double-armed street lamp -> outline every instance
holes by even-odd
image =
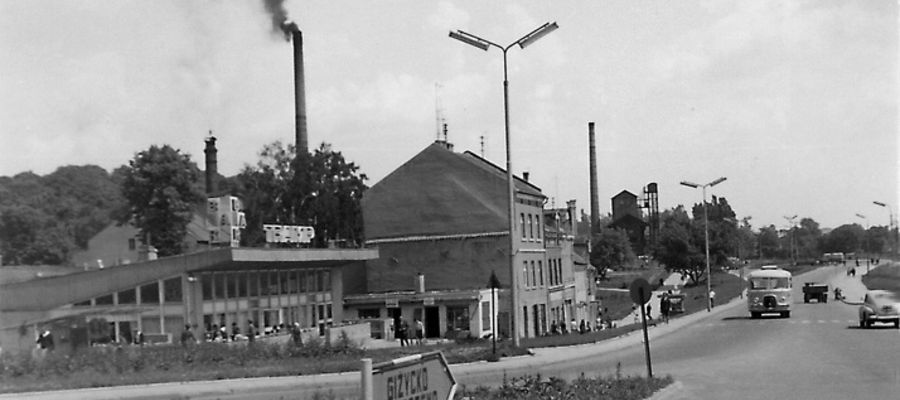
[[[709,251],[708,217],[706,202],[706,188],[714,186],[726,180],[726,177],[721,177],[706,184],[698,184],[687,181],[680,182],[681,185],[687,186],[693,188],[701,188],[703,198],[704,226],[705,252],[706,265],[707,287],[707,312],[711,311],[712,305],[712,299],[710,298],[711,286],[710,260]]]
[[[888,242],[890,247],[888,253],[893,255],[897,248],[896,246],[897,244],[895,239],[894,230],[894,219],[892,207],[886,203],[877,201],[873,201],[873,204],[885,208],[889,211],[888,237]]]
[[[511,156],[509,112],[509,87],[507,65],[507,51],[516,45],[523,49],[558,28],[557,22],[546,23],[514,42],[505,47],[461,30],[449,33],[450,37],[480,49],[486,51],[492,46],[501,49],[503,57],[503,72],[504,114],[505,130],[506,164],[508,195],[508,206],[509,255],[510,289],[511,293],[510,330],[513,340],[513,344],[518,347],[520,343],[516,314],[518,309],[518,288],[515,262],[516,248],[516,242],[514,238],[515,226],[515,213],[514,209],[515,199],[514,178],[512,169]]]
[[[788,233],[789,235],[789,239],[790,257],[792,264],[796,264],[796,258],[795,256],[797,252],[795,250],[795,238],[794,233],[796,225],[796,221],[797,215],[791,216],[784,216],[785,220],[789,222],[789,229]]]

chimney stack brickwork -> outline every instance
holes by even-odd
[[[205,140],[206,146],[204,150],[205,156],[205,187],[207,195],[213,195],[218,190],[217,187],[216,177],[217,173],[217,150],[215,145],[216,139],[214,136],[210,136]]]
[[[591,226],[591,230],[595,229],[594,225],[599,218],[599,200],[598,193],[597,170],[596,150],[595,139],[595,122],[588,122],[589,134],[589,144],[590,192],[590,204],[591,214],[590,218]]]
[[[303,43],[302,32],[293,25],[291,33],[294,56],[294,68],[295,100],[296,120],[295,124],[296,133],[295,144],[297,154],[308,152],[307,118],[306,113],[305,88],[305,79],[303,53]]]

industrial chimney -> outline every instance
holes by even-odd
[[[216,184],[217,166],[217,150],[215,145],[216,139],[210,130],[210,136],[205,140],[206,146],[204,150],[205,154],[205,182],[206,194],[211,197],[217,190]]]
[[[294,56],[294,75],[295,97],[295,112],[296,120],[295,125],[296,135],[295,142],[297,154],[308,152],[308,143],[306,113],[305,96],[305,80],[303,56],[303,42],[302,33],[295,23],[291,22],[287,22],[284,29],[289,30],[292,40]]]
[[[599,201],[598,194],[597,171],[596,149],[595,142],[595,122],[588,122],[589,134],[589,143],[590,193],[591,223],[591,230],[596,229],[596,223],[599,218]]]

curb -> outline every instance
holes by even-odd
[[[648,400],[675,400],[683,398],[683,385],[680,381],[676,381],[661,390],[653,394]]]

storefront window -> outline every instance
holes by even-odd
[[[470,330],[469,317],[469,310],[467,306],[447,306],[447,330]]]
[[[164,281],[164,301],[167,303],[182,303],[182,284],[181,277],[176,277]]]
[[[154,283],[142,286],[140,287],[141,295],[141,304],[159,304],[159,293],[158,282],[154,282]]]
[[[136,290],[134,289],[127,290],[118,292],[118,304],[136,304]]]

